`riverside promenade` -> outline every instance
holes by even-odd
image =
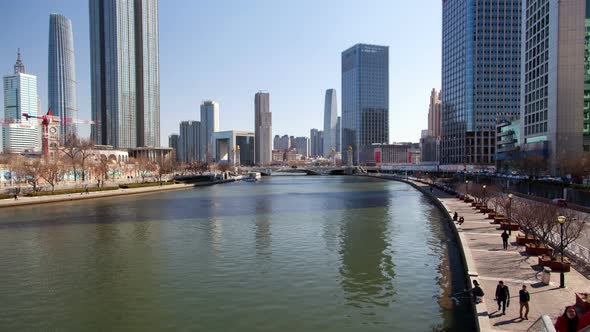
[[[446,193],[435,188],[431,194],[428,185],[416,181],[392,178],[412,185],[427,195],[439,201],[450,216],[455,212],[466,220],[462,225],[454,224],[465,260],[467,272],[471,286],[473,280],[478,280],[485,294],[483,303],[475,306],[480,331],[525,331],[542,315],[548,315],[554,323],[558,316],[562,314],[565,306],[575,304],[575,292],[590,292],[590,281],[572,268],[570,272],[565,273],[565,288],[559,288],[559,272],[552,272],[549,286],[542,283],[542,270],[538,265],[537,256],[528,256],[522,246],[517,246],[515,240],[518,231],[513,231],[509,241],[509,250],[503,250],[500,227],[494,224],[483,214],[468,204]],[[494,300],[496,286],[501,279],[510,289],[510,305],[506,310],[506,316],[502,314]],[[528,320],[519,319],[519,290],[526,284],[531,298]]]
[[[0,199],[0,208],[4,208],[40,204],[81,200],[103,198],[117,196],[143,194],[175,190],[188,189],[200,186],[206,186],[229,182],[233,182],[235,180],[231,179],[229,180],[220,180],[208,182],[204,182],[189,184],[173,184],[158,186],[153,186],[145,187],[110,190],[90,192],[88,194],[82,193],[65,194],[29,197],[20,195],[18,200],[10,199]]]

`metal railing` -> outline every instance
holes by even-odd
[[[527,332],[556,332],[555,328],[549,316],[545,315],[543,315],[535,321],[527,330]]]

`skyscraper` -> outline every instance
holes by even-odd
[[[441,112],[441,95],[440,91],[437,93],[436,89],[433,88],[431,92],[429,105],[428,116],[428,136],[433,137],[440,137],[441,133],[441,120],[440,116]]]
[[[192,162],[200,160],[200,152],[201,122],[195,121],[181,121],[179,129],[179,139],[177,153],[177,160],[184,163]]]
[[[178,151],[180,136],[179,134],[170,134],[168,138],[168,147],[173,148],[174,150],[175,156],[175,160],[178,161],[179,161],[178,157]]]
[[[442,63],[441,156],[443,164],[493,164],[495,149],[495,118],[500,115],[519,115],[520,102],[521,12],[522,0],[489,1],[485,0],[444,0],[442,6],[443,11],[442,42]]]
[[[524,24],[522,35],[522,51],[521,122],[521,152],[523,156],[538,155],[547,158],[549,171],[553,174],[562,174],[560,161],[573,160],[583,152],[584,108],[585,22],[587,9],[585,0],[558,1],[540,0],[526,0],[522,7]]]
[[[313,156],[317,157],[321,157],[325,154],[323,152],[324,146],[324,132],[315,128],[310,130],[310,155]]]
[[[213,133],[219,131],[219,104],[214,101],[204,101],[200,107],[201,128],[200,133],[200,161],[205,163],[210,162],[214,159],[213,150]]]
[[[375,143],[389,143],[389,74],[388,47],[363,44],[358,44],[342,52],[342,140],[343,160],[347,160],[348,146],[352,146],[353,163],[357,164],[360,160],[361,147]]]
[[[70,135],[77,135],[77,124],[71,120],[78,119],[77,89],[75,62],[75,57],[72,25],[70,19],[60,14],[50,14],[49,29],[48,79],[48,105],[54,115],[60,119],[59,133],[60,141],[63,145],[64,140]]]
[[[36,119],[27,120],[22,114],[38,115],[39,103],[39,99],[37,93],[37,76],[25,74],[25,67],[21,59],[20,49],[19,48],[16,63],[14,66],[14,73],[3,77],[4,97],[4,118],[11,122],[2,127],[2,143],[4,150],[16,153],[39,151],[40,128]]]
[[[91,136],[98,144],[112,145],[118,148],[124,148],[160,145],[159,62],[158,6],[158,0],[89,0],[90,24],[91,79],[92,87],[92,119],[97,123],[92,125]]]
[[[341,130],[341,117],[339,116],[337,117],[336,134],[336,152],[342,152]]]
[[[327,89],[325,95],[324,122],[324,130],[323,153],[324,157],[330,157],[333,148],[335,151],[337,147],[336,140],[336,130],[338,117],[337,114],[337,104],[336,89]]]
[[[270,164],[272,160],[272,114],[270,111],[270,96],[268,92],[258,92],[255,96],[255,164],[262,165]]]

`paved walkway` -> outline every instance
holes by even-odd
[[[516,245],[515,238],[519,232],[513,230],[508,250],[502,250],[501,230],[481,213],[470,205],[442,191],[435,189],[433,194],[443,205],[451,216],[455,211],[466,219],[462,226],[455,224],[467,263],[467,267],[471,280],[478,280],[485,294],[483,303],[476,306],[481,331],[526,331],[534,321],[544,314],[549,315],[554,323],[558,316],[562,314],[564,307],[575,303],[575,292],[590,292],[590,281],[573,269],[565,275],[566,288],[559,288],[559,272],[552,272],[550,285],[545,285],[541,282],[542,272],[538,265],[536,256],[529,256],[525,253],[524,248]],[[511,305],[502,316],[494,299],[496,286],[501,279],[509,288]],[[518,291],[526,284],[531,296],[529,320],[523,320],[519,318],[519,298]],[[413,183],[428,194],[428,186],[418,182]]]

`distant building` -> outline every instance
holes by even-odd
[[[289,135],[282,135],[284,136],[275,135],[274,142],[273,150],[288,151],[291,147],[291,140]]]
[[[189,163],[191,162],[200,161],[200,153],[201,127],[201,123],[198,121],[181,121],[179,128],[179,139],[176,157],[179,162]]]
[[[310,145],[310,139],[307,137],[297,137],[295,138],[294,139],[294,143],[292,147],[296,149],[297,153],[301,154],[302,158],[306,159],[309,157]]]
[[[361,160],[361,164],[369,162],[374,162],[377,164],[400,164],[420,162],[419,153],[419,143],[394,143],[392,144],[374,144],[366,146],[362,149]]]
[[[168,147],[172,148],[173,149],[176,156],[176,160],[178,161],[178,151],[179,141],[180,137],[179,134],[170,134],[168,138]]]
[[[39,115],[39,99],[37,93],[37,76],[25,74],[25,67],[21,59],[20,49],[19,48],[16,63],[14,66],[14,73],[3,77],[4,95],[4,117],[7,122],[2,128],[2,143],[3,150],[15,153],[31,152],[40,150],[40,127],[36,118],[28,120],[22,115],[25,114],[35,116]]]
[[[258,92],[255,96],[255,164],[260,165],[266,165],[271,163],[272,155],[272,114],[270,111],[270,94],[266,92]]]
[[[428,113],[428,129],[422,131],[420,142],[421,158],[423,162],[440,162],[441,123],[441,95],[440,91],[437,93],[436,89],[432,89],[430,99]]]
[[[272,153],[272,162],[275,163],[281,163],[284,161],[285,157],[285,151],[281,150],[273,150]]]
[[[376,143],[389,143],[389,55],[387,46],[381,46],[362,44],[357,44],[346,50],[341,54],[342,90],[342,133],[343,159],[347,160],[348,146],[352,146],[353,164],[359,162],[362,147]]]
[[[323,148],[322,152],[324,157],[330,157],[333,148],[336,152],[337,146],[337,133],[336,135],[338,121],[337,110],[337,98],[335,89],[328,89],[325,94],[324,117],[324,131]]]
[[[200,135],[200,152],[199,158],[201,162],[207,163],[214,159],[213,146],[213,134],[219,130],[219,104],[214,101],[204,101],[200,107],[201,126]]]
[[[77,135],[77,125],[73,120],[78,119],[77,86],[76,78],[74,45],[72,25],[70,19],[60,14],[50,14],[49,29],[48,82],[48,105],[53,114],[60,119],[59,136],[62,143],[71,135]]]
[[[128,148],[129,157],[136,159],[147,159],[153,161],[164,160],[170,158],[173,154],[173,149],[164,147],[140,147],[136,148]]]
[[[337,117],[336,134],[336,152],[341,153],[342,151],[341,131],[341,117],[339,116]]]
[[[324,138],[324,132],[320,130],[316,129],[311,129],[310,132],[310,155],[315,157],[324,155],[323,151],[324,143],[323,144]]]
[[[246,131],[227,131],[215,132],[213,135],[213,156],[216,161],[222,163],[228,163],[238,165],[254,165],[254,149],[255,133]]]
[[[92,110],[92,120],[97,122],[91,126],[91,138],[98,144],[111,145],[117,148],[152,147],[160,147],[160,102],[158,0],[136,0],[132,1],[104,0],[89,0]]]
[[[528,156],[534,154],[546,157],[548,170],[554,175],[562,175],[561,161],[574,160],[582,154],[584,143],[583,139],[585,106],[584,101],[584,71],[585,63],[586,31],[585,26],[586,14],[590,8],[586,8],[586,0],[555,1],[539,0],[527,0],[523,7],[523,20],[526,24],[522,42],[522,59],[520,116],[521,120],[521,152]]]
[[[428,136],[435,137],[441,137],[441,94],[440,90],[437,94],[437,90],[433,88],[431,92],[429,105],[428,116]]]

